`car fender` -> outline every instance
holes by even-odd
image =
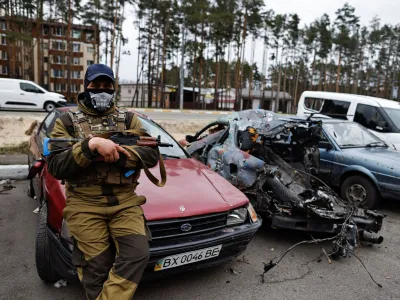
[[[371,171],[364,167],[359,165],[348,165],[350,166],[346,166],[342,171],[339,177],[339,185],[341,185],[346,177],[352,173],[359,173],[365,176],[371,180],[376,186],[379,189],[378,181],[377,180],[373,173]]]

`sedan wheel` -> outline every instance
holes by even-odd
[[[370,181],[370,180],[363,176],[355,175],[357,176],[351,176],[345,179],[341,187],[341,195],[343,199],[357,206],[369,208],[375,208],[379,205],[380,201],[380,195],[374,183]]]
[[[365,188],[362,185],[358,184],[354,184],[347,189],[346,194],[346,198],[350,200],[355,203],[357,203],[361,205],[364,204],[367,198],[367,192]]]
[[[46,103],[44,109],[47,111],[45,112],[50,112],[54,110],[55,108],[55,104],[53,102],[50,102]]]

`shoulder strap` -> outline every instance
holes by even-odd
[[[73,137],[75,136],[75,132],[72,120],[71,119],[69,114],[64,114],[59,117],[63,125],[66,129],[69,135]]]
[[[125,129],[130,125],[126,126],[126,120],[127,110],[123,109],[119,109],[118,111],[117,124],[117,128],[118,132],[125,132]]]

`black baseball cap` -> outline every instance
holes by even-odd
[[[107,77],[114,83],[115,81],[114,74],[113,70],[109,67],[103,64],[91,64],[87,69],[85,75],[85,82],[90,82],[92,81],[98,77],[103,76]]]

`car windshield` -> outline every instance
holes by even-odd
[[[185,153],[175,140],[163,130],[163,129],[153,122],[149,120],[139,117],[140,120],[143,128],[148,131],[147,132],[147,133],[154,137],[156,137],[160,136],[161,138],[161,142],[166,143],[172,144],[174,146],[172,147],[161,147],[159,148],[161,153],[162,154],[166,156],[173,157],[185,158],[187,157]]]
[[[327,123],[323,124],[323,128],[337,143],[341,147],[365,147],[372,144],[383,144],[383,142],[368,131],[368,130],[357,123],[349,122],[345,122],[341,123]]]
[[[383,108],[384,110],[395,125],[398,128],[396,129],[400,129],[400,109],[390,108]]]

